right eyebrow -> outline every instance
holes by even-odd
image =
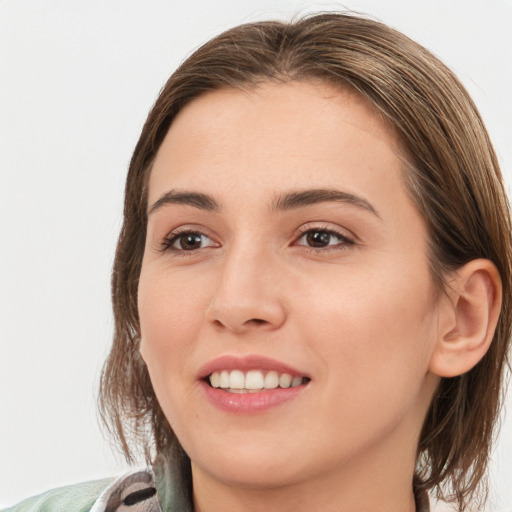
[[[172,190],[167,192],[163,195],[152,205],[148,211],[148,216],[163,206],[170,204],[175,204],[186,205],[209,211],[216,212],[220,209],[219,204],[211,196],[202,193],[176,190]]]

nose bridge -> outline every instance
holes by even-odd
[[[285,311],[282,299],[282,290],[279,284],[276,256],[264,244],[260,243],[253,236],[249,241],[238,240],[228,249],[221,263],[218,280],[212,301],[207,313],[208,320],[233,331],[242,331],[257,328],[265,328],[269,329],[278,328],[285,320]]]

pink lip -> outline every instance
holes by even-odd
[[[264,356],[250,354],[243,356],[225,355],[218,357],[202,366],[199,371],[199,378],[204,379],[209,375],[216,371],[229,370],[233,370],[237,369],[245,372],[251,370],[275,371],[279,373],[286,373],[295,376],[310,377],[301,371],[281,362]]]
[[[226,412],[251,414],[249,413],[261,413],[291,400],[295,398],[305,390],[307,384],[303,384],[295,387],[287,388],[279,388],[253,393],[231,393],[219,388],[213,388],[205,381],[201,381],[200,388],[212,405]]]
[[[309,377],[303,372],[279,361],[262,356],[253,354],[243,356],[223,355],[205,364],[199,371],[200,387],[209,402],[218,408],[226,412],[237,413],[255,413],[262,412],[291,400],[303,392],[308,384],[287,388],[278,388],[252,393],[231,393],[222,389],[211,387],[205,378],[216,371],[237,369],[245,372],[251,370],[275,371],[279,373],[285,373],[295,376]]]

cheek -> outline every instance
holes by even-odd
[[[431,390],[426,383],[429,354],[432,339],[431,330],[428,325],[431,321],[431,311],[420,298],[405,294],[401,296],[372,291],[372,296],[367,288],[368,295],[351,297],[347,300],[337,300],[344,308],[330,307],[316,317],[316,337],[312,331],[309,340],[315,340],[316,354],[321,356],[320,389],[318,407],[327,413],[323,421],[325,434],[337,439],[340,431],[354,444],[371,442],[395,431],[399,425],[407,424],[415,426],[407,432],[415,432],[418,418],[422,418],[431,396]],[[402,299],[408,303],[413,305],[406,308]],[[340,443],[347,441],[342,437]]]
[[[163,273],[157,272],[153,273],[149,269],[142,272],[139,284],[138,299],[138,306],[142,337],[141,352],[143,358],[146,363],[157,394],[159,387],[171,382],[178,383],[187,370],[187,364],[194,350],[197,338],[197,333],[201,327],[204,316],[203,304],[206,300],[203,293],[196,292],[193,287],[179,281],[171,275],[162,278]]]
[[[184,419],[183,414],[191,400],[193,389],[185,385],[191,378],[190,362],[197,344],[197,336],[204,314],[201,314],[201,305],[203,298],[186,285],[160,272],[151,273],[151,268],[142,271],[139,286],[138,304],[142,338],[141,355],[147,366],[154,391],[167,419],[173,430],[182,432],[187,430],[181,425]]]
[[[390,271],[377,273],[364,272],[359,275],[354,271],[335,281],[344,284],[338,287],[324,286],[321,299],[309,302],[307,313],[306,308],[301,316],[307,320],[301,329],[308,332],[307,339],[312,340],[310,348],[321,356],[324,374],[341,385],[339,391],[361,389],[363,395],[370,390],[378,396],[388,395],[387,399],[412,392],[414,387],[418,390],[428,369],[429,357],[435,341],[436,309],[430,293],[431,285],[430,277],[424,272],[400,268],[395,272]]]

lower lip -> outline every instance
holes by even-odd
[[[285,403],[297,397],[305,388],[305,384],[289,388],[277,388],[255,393],[234,393],[228,392],[219,388],[214,388],[205,382],[202,382],[201,387],[208,400],[215,406],[224,411],[234,413],[253,413],[262,412]]]

